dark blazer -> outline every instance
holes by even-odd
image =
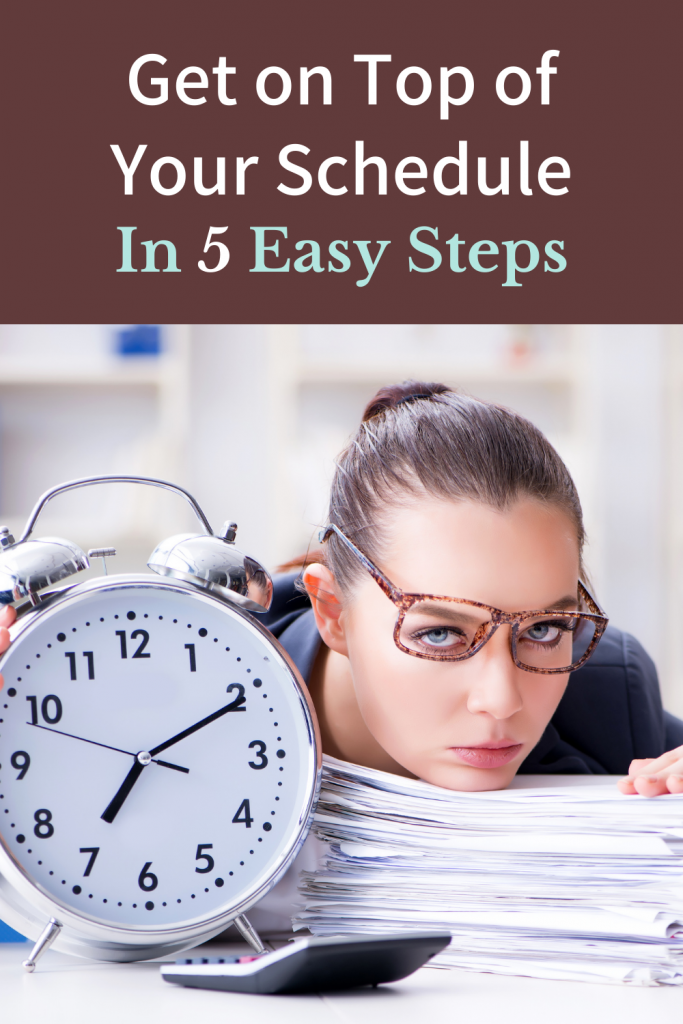
[[[610,626],[589,662],[571,675],[567,689],[551,721],[539,742],[520,767],[520,774],[626,774],[632,758],[654,757],[683,743],[683,722],[663,710],[657,674],[653,661],[634,637]],[[259,618],[281,642],[296,664],[304,680],[308,681],[321,642],[308,598],[295,589],[296,572],[275,578],[273,600],[270,611]]]

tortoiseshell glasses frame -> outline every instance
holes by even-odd
[[[516,666],[526,671],[543,674],[562,674],[576,670],[590,658],[604,632],[609,620],[583,583],[578,581],[577,602],[583,607],[575,610],[541,609],[516,612],[507,612],[477,601],[423,593],[406,593],[392,583],[384,573],[333,523],[320,530],[319,539],[322,544],[332,534],[336,535],[372,577],[399,611],[393,634],[395,644],[402,652],[414,657],[434,661],[464,661],[474,656],[494,634],[500,625],[511,625],[510,645],[512,658]],[[422,602],[445,602],[473,607],[489,614],[491,618],[477,628],[466,651],[455,654],[446,652],[434,654],[409,648],[400,640],[406,613]],[[578,636],[581,627],[592,630],[592,635],[585,649],[568,665],[560,667],[541,667],[524,663],[519,656],[518,647],[520,627],[525,620],[541,619],[545,617],[552,619],[553,624],[566,623],[565,632]],[[433,631],[443,632],[446,627],[433,627]],[[545,622],[533,624],[544,626]]]

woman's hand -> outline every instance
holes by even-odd
[[[8,630],[16,618],[16,612],[14,608],[10,606],[5,606],[0,612],[0,655],[10,646],[10,636]],[[4,683],[3,678],[0,674],[0,690]]]
[[[683,793],[683,745],[663,754],[658,758],[637,759],[632,761],[629,768],[629,775],[618,782],[618,787],[622,793],[629,795],[636,794],[651,797],[669,793]]]

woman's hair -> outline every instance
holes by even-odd
[[[574,523],[580,552],[585,538],[581,505],[573,480],[561,458],[539,429],[522,416],[506,408],[453,391],[444,384],[410,381],[381,388],[367,406],[359,430],[338,458],[331,490],[328,518],[371,559],[381,565],[383,545],[383,527],[394,510],[425,496],[454,501],[474,501],[503,512],[519,498],[526,497],[557,507]],[[331,533],[323,557],[342,590],[348,592],[363,571],[339,539]],[[307,562],[321,560],[320,551],[307,558]]]

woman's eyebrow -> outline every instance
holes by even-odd
[[[455,623],[480,625],[482,621],[482,614],[477,615],[475,611],[469,613],[464,609],[468,606],[459,605],[449,599],[443,601],[431,599],[420,602],[411,607],[411,611],[429,615],[438,614],[441,619],[446,619]],[[576,596],[564,596],[542,609],[538,609],[536,614],[546,611],[577,611],[579,603]],[[486,610],[482,609],[483,617],[486,618]]]
[[[414,605],[410,610],[426,614],[438,614],[441,618],[445,618],[457,623],[472,623],[481,624],[482,615],[477,616],[475,612],[470,614],[461,607],[454,607],[449,601],[427,600]],[[482,609],[485,616],[486,610]]]
[[[482,617],[474,612],[469,614],[462,606],[455,606],[448,600],[441,601],[435,600],[427,600],[415,605],[411,610],[420,612],[424,614],[434,614],[438,613],[441,618],[446,618],[452,621],[462,623],[475,623],[479,626]],[[577,611],[579,602],[576,596],[566,596],[537,611],[565,611]]]
[[[567,596],[559,599],[548,606],[547,610],[578,610],[579,601],[576,595],[572,596]]]

